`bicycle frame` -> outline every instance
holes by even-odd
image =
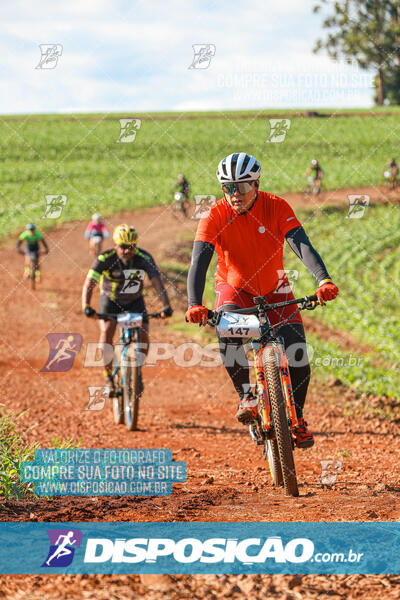
[[[125,328],[121,327],[121,342],[122,350],[120,360],[116,364],[112,376],[113,377],[117,374],[122,365],[122,387],[125,383],[125,377],[127,360],[127,356],[129,347],[133,342],[136,344],[140,344],[140,327],[132,328]],[[139,364],[138,366],[142,367],[141,358],[142,360],[141,353],[139,353]]]

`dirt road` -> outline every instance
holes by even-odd
[[[315,447],[306,451],[296,451],[296,465],[300,486],[300,498],[287,498],[271,485],[265,462],[244,428],[235,421],[236,396],[223,368],[179,367],[172,360],[162,361],[158,367],[144,367],[145,391],[141,401],[140,430],[134,433],[113,424],[110,404],[101,411],[84,411],[89,398],[88,386],[103,385],[101,369],[83,366],[87,343],[97,341],[97,323],[82,316],[80,309],[81,287],[91,262],[83,235],[84,223],[71,223],[46,235],[51,253],[42,260],[43,281],[34,293],[21,279],[22,259],[11,246],[0,251],[0,282],[5,296],[0,306],[3,329],[0,337],[1,393],[0,402],[15,412],[26,411],[18,423],[27,440],[48,448],[53,438],[74,439],[83,448],[171,448],[174,459],[187,461],[188,475],[185,484],[175,484],[171,497],[60,498],[16,502],[6,501],[0,508],[0,520],[11,521],[388,521],[400,519],[400,474],[393,466],[400,462],[399,424],[376,419],[352,418],[351,407],[356,401],[355,394],[339,385],[324,388],[312,381],[305,413],[316,440]],[[140,232],[140,245],[152,253],[158,262],[172,261],[197,226],[192,220],[181,224],[165,209],[155,208],[147,211],[121,215],[107,221],[110,227],[128,219]],[[46,334],[51,332],[81,333],[84,342],[71,370],[65,373],[40,373],[49,352]],[[190,340],[186,331],[173,330],[168,323],[152,321],[151,340],[180,344]],[[168,271],[167,287],[177,311],[173,321],[178,324],[185,304],[183,278]],[[334,486],[329,489],[320,485],[321,460],[338,459],[342,461],[342,469]],[[34,593],[35,578],[9,578],[3,578],[11,595],[14,585]],[[348,202],[342,189],[329,203]],[[151,311],[160,309],[150,292],[147,305]],[[304,198],[286,195],[293,205],[304,203]],[[383,201],[380,193],[369,190],[372,198]],[[321,590],[333,580],[325,576]],[[186,578],[187,590],[195,578]],[[377,591],[382,581],[388,578],[377,578]],[[107,581],[107,576],[89,580]],[[363,587],[355,584],[354,589],[362,592]]]

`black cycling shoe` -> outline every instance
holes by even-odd
[[[250,424],[257,420],[258,412],[258,400],[254,397],[250,397],[242,400],[238,407],[238,410],[235,416],[237,420],[241,423],[245,425]]]

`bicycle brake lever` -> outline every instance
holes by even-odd
[[[212,327],[216,327],[218,324],[222,316],[222,312],[220,311],[210,311],[209,309],[208,313],[208,317],[207,324]]]
[[[316,309],[317,305],[318,307],[318,302],[315,300],[310,299],[312,298],[306,297],[308,299],[301,305],[301,309],[312,310]]]

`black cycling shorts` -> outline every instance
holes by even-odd
[[[25,250],[25,254],[28,255],[30,260],[35,262],[36,261],[38,260],[39,256],[39,249],[32,249],[26,248]]]
[[[148,323],[148,317],[143,296],[141,296],[133,301],[127,305],[122,305],[115,301],[112,301],[106,294],[101,294],[100,296],[98,313],[103,313],[118,314],[124,312],[129,312],[138,313],[142,314],[143,318],[143,323]]]

